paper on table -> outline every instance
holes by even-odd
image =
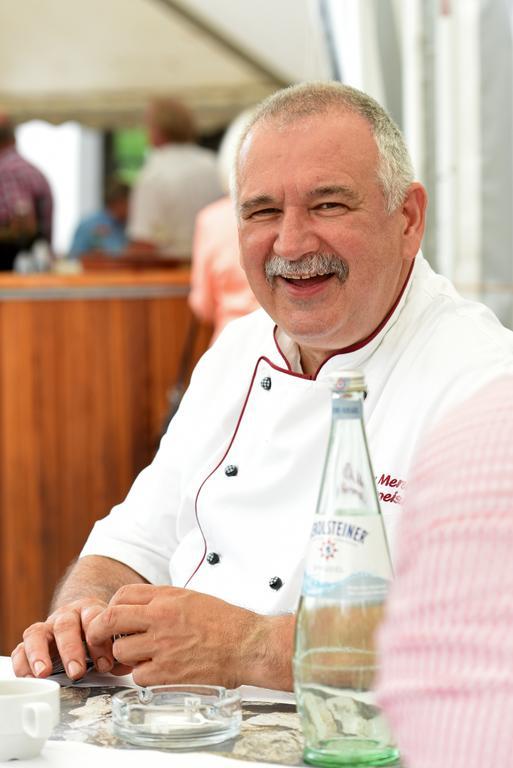
[[[294,693],[290,692],[243,685],[239,689],[242,701],[249,702],[266,702],[292,704],[296,704]]]
[[[293,693],[284,691],[280,691],[250,686],[241,686],[239,689],[242,701],[254,702],[290,703],[295,704],[295,698]],[[102,674],[91,670],[85,677],[78,681],[73,683],[74,687],[111,687],[124,686],[137,688],[138,687],[134,682],[131,675],[117,676],[109,674]],[[70,679],[64,674],[59,675],[53,675],[51,679],[56,680],[62,686],[70,685]]]
[[[241,686],[239,690],[243,701],[252,702],[295,703],[294,693],[249,686]],[[131,675],[120,676],[116,676],[109,674],[102,674],[95,671],[90,671],[86,676],[72,685],[82,687],[116,687],[120,686],[137,687],[134,682]],[[12,670],[11,661],[9,657],[0,657],[0,677],[6,678],[15,676]],[[64,674],[51,676],[61,685],[69,685],[71,680]]]
[[[124,750],[100,747],[79,742],[65,741],[48,741],[40,756],[27,760],[19,760],[13,764],[17,768],[67,768],[71,765],[75,768],[90,768],[92,764],[97,768],[139,768],[143,765],[149,768],[194,768],[259,768],[282,768],[274,763],[248,762],[202,752],[179,753],[144,750]]]

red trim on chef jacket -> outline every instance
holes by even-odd
[[[256,362],[245,399],[242,406],[234,431],[227,447],[222,457],[217,464],[203,480],[198,489],[195,499],[195,515],[197,524],[204,542],[204,551],[198,564],[191,575],[184,584],[184,588],[187,587],[203,563],[205,559],[207,551],[207,543],[199,520],[198,509],[198,498],[205,484],[208,480],[220,467],[226,458],[235,439],[247,405],[260,362],[265,362],[276,371],[290,375],[298,378],[307,379],[311,377],[280,367],[274,363],[265,356],[260,356]]]
[[[277,325],[274,326],[273,335],[274,341],[278,351],[280,355],[283,359],[284,360],[287,367],[287,370],[292,373],[292,369],[290,364],[288,360],[283,351],[282,351],[276,338],[276,334],[278,329]]]
[[[251,379],[246,396],[233,433],[226,450],[220,460],[210,473],[205,478],[200,485],[195,498],[195,515],[197,524],[204,542],[204,548],[202,556],[198,564],[184,585],[186,588],[197,572],[203,563],[205,559],[207,551],[207,543],[199,520],[197,507],[199,495],[203,487],[207,481],[219,468],[224,461],[235,439],[236,435],[247,405],[252,388],[257,372],[259,363],[266,358],[260,357],[257,361]]]

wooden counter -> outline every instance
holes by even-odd
[[[112,505],[123,499],[135,476],[153,457],[167,407],[166,393],[176,380],[184,342],[191,319],[187,304],[189,276],[188,270],[140,272],[94,273],[69,276],[46,275],[34,276],[0,275],[0,653],[9,653],[28,624],[45,617],[54,585],[81,547],[94,521],[107,513]],[[196,360],[208,344],[208,330],[203,328],[194,355]]]

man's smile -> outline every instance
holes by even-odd
[[[332,254],[314,253],[303,256],[297,260],[286,259],[276,254],[272,254],[265,264],[264,268],[267,280],[272,287],[277,278],[281,278],[289,284],[304,288],[309,285],[311,286],[326,282],[332,277],[336,277],[340,282],[345,282],[350,272],[346,261]]]
[[[328,273],[311,275],[306,275],[299,277],[290,277],[286,275],[279,276],[288,283],[300,287],[306,287],[311,285],[315,285],[326,282],[335,276],[333,272]]]

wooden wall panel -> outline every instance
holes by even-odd
[[[32,285],[36,294],[25,301],[12,278],[0,280],[0,654],[10,653],[27,625],[44,617],[56,582],[77,555],[94,521],[108,512],[111,506],[123,499],[134,477],[153,457],[167,406],[166,390],[175,382],[190,318],[186,300],[188,276],[164,274],[153,277],[137,275],[89,275],[81,280],[68,278]],[[200,329],[193,360],[198,358],[208,344],[209,329]],[[90,298],[85,295],[91,286],[106,289],[103,295]],[[155,291],[155,285],[180,289],[181,295],[165,295],[166,290]],[[122,294],[132,284],[136,290],[132,297]],[[52,298],[52,289],[60,294]]]

